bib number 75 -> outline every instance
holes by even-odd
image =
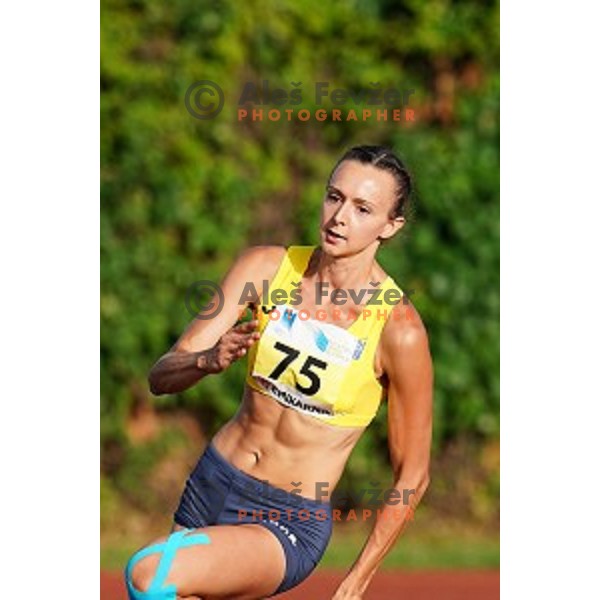
[[[327,363],[312,356],[308,356],[298,373],[305,375],[310,381],[310,385],[306,387],[296,382],[296,388],[306,395],[313,395],[317,393],[321,386],[321,382],[317,373],[310,368],[313,368],[325,370],[327,367]],[[274,348],[282,352],[286,355],[276,366],[269,375],[269,377],[276,380],[294,360],[298,358],[300,351],[278,341],[274,343]]]

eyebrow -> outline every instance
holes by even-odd
[[[374,209],[376,208],[374,204],[364,199],[360,198],[356,197],[358,198],[354,198],[354,201],[364,204]],[[344,197],[346,197],[346,195],[340,190],[334,186],[330,184],[329,183],[326,187],[327,191],[328,190],[334,191]]]

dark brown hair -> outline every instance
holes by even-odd
[[[370,164],[378,168],[386,171],[392,174],[396,182],[396,201],[391,213],[391,218],[402,217],[406,217],[412,188],[412,180],[411,176],[403,162],[399,159],[391,149],[383,146],[361,145],[352,148],[345,153],[337,163],[330,174],[328,182],[330,182],[334,172],[343,161],[350,160],[355,160],[365,164]]]

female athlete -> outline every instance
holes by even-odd
[[[425,327],[406,296],[375,260],[379,245],[402,229],[412,181],[402,162],[388,148],[361,145],[348,151],[335,166],[327,184],[322,208],[319,246],[256,246],[242,252],[221,282],[223,307],[216,317],[194,319],[170,351],[159,359],[148,376],[153,394],[179,393],[248,354],[248,368],[242,401],[236,414],[213,437],[188,479],[176,512],[172,532],[132,555],[125,574],[130,599],[145,600],[234,598],[243,599],[270,597],[298,585],[315,569],[327,546],[332,530],[331,496],[351,452],[385,397],[388,403],[388,440],[393,479],[364,548],[334,593],[333,600],[360,600],[384,557],[394,543],[427,487],[432,423],[432,367]],[[238,323],[240,313],[249,306],[255,311],[253,321]]]

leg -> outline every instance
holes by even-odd
[[[182,544],[177,548],[162,585],[163,592],[157,592],[151,583],[166,570],[160,566],[162,553],[143,554],[147,549],[142,550],[138,560],[134,554],[129,570],[130,582],[137,596],[134,600],[142,599],[155,600],[197,597],[205,599],[218,598],[253,599],[267,596],[275,591],[283,579],[286,565],[285,555],[280,543],[273,533],[258,524],[238,524],[212,526],[193,530],[179,539]],[[187,545],[184,541],[189,535],[190,540],[199,534],[207,535],[210,542]],[[168,543],[168,536],[155,541],[152,545]]]

